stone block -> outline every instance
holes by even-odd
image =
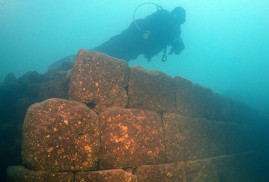
[[[10,166],[12,167],[8,167],[7,174],[8,178],[7,181],[10,182],[73,182],[74,176],[75,175],[71,172],[61,172],[41,171],[37,171],[26,169],[25,167],[21,166]]]
[[[145,165],[141,166],[136,169],[135,173],[139,182],[165,182],[187,182],[186,180],[186,176],[185,163],[183,162],[180,162],[176,163],[169,164],[151,165]]]
[[[97,165],[99,158],[100,136],[97,114],[86,106],[86,105],[76,101],[69,101],[61,99],[49,99],[43,102],[34,104],[28,109],[24,123],[23,130],[22,155],[23,162],[28,168],[38,170],[50,170],[55,171],[70,170],[68,171],[77,170],[93,170],[97,169]]]
[[[68,92],[67,92],[69,88],[70,78],[71,74],[71,70],[67,71],[51,72],[50,72],[46,74],[42,75],[44,81],[39,83],[39,89],[38,93],[39,97],[39,101],[42,101],[46,99],[53,98],[58,98],[67,99],[68,97]]]
[[[268,181],[262,173],[261,163],[253,152],[241,153],[243,154],[221,156],[212,158],[195,160],[186,162],[187,181],[196,182],[262,182]]]
[[[176,105],[177,113],[183,115],[198,117],[204,117],[210,119],[216,119],[217,117],[217,104],[215,100],[213,92],[209,89],[201,86],[197,84],[196,85],[192,84],[192,82],[183,78],[177,76],[177,77],[174,78],[176,85]]]
[[[163,133],[161,120],[160,115],[154,112],[150,111],[134,109],[128,109],[116,107],[112,107],[107,109],[100,114],[101,145],[100,152],[100,168],[103,169],[135,167],[139,166],[143,164],[153,164],[164,163],[165,158],[164,154]]]
[[[131,67],[129,77],[129,84],[128,91],[129,101],[128,108],[140,108],[154,111],[167,112],[175,112],[176,105],[175,84],[174,80],[169,76],[161,72],[157,71],[151,71],[144,69],[140,67]]]
[[[211,89],[203,87],[197,84],[192,84],[192,82],[177,76],[174,78],[176,85],[176,109],[178,114],[189,116],[198,117],[202,117],[213,120],[232,122],[247,124],[253,123],[253,122],[257,116],[253,110],[246,104],[218,94],[212,92]]]
[[[131,173],[125,171],[121,169],[114,169],[112,170],[93,171],[85,172],[77,172],[75,176],[75,182],[137,182],[137,177]]]
[[[77,55],[72,74],[69,92],[69,99],[74,100],[80,101],[84,103],[93,108],[96,112],[100,112],[104,109],[111,106],[117,106],[126,107],[128,99],[126,90],[127,86],[128,78],[128,66],[125,61],[113,58],[101,53],[94,52],[90,52],[85,50],[80,50]]]
[[[166,156],[167,162],[174,162],[195,159],[212,157],[220,155],[224,155],[243,152],[256,148],[256,142],[252,127],[247,125],[242,125],[234,123],[229,123],[213,121],[208,120],[201,118],[193,118],[179,115],[171,113],[166,113],[163,115],[164,129],[165,127],[164,133]]]

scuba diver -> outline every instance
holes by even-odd
[[[147,2],[149,3],[144,3],[137,6],[133,14],[133,18],[134,20],[126,30],[115,36],[114,36],[99,46],[88,50],[91,51],[95,51],[103,53],[116,58],[121,59],[128,61],[135,59],[142,54],[150,61],[152,57],[163,51],[162,61],[165,62],[167,58],[167,47],[171,46],[169,54],[180,54],[185,47],[183,42],[180,37],[181,33],[181,26],[185,21],[186,11],[181,7],[177,7],[170,12],[164,9],[160,6],[154,3]],[[54,63],[49,66],[49,71],[62,70],[67,70],[72,68],[74,60],[77,55],[72,55],[61,59]],[[157,7],[157,11],[143,19],[136,19],[135,14],[138,9],[145,4],[152,4]]]
[[[142,54],[150,61],[152,57],[156,55],[163,50],[163,54],[162,61],[166,61],[167,56],[166,51],[168,46],[172,46],[168,54],[180,54],[185,47],[183,42],[180,37],[181,33],[181,26],[185,21],[186,11],[181,7],[177,7],[170,12],[164,9],[158,5],[154,3],[143,3],[136,8],[134,12],[134,20],[126,30],[117,35],[110,38],[110,39],[99,46],[89,50],[103,53],[116,58],[121,59],[128,61],[135,59]],[[157,11],[143,19],[135,19],[135,13],[138,8],[145,4],[153,4],[157,6]]]

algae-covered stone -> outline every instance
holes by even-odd
[[[86,182],[90,181],[97,182],[137,182],[137,178],[136,176],[121,169],[115,169],[111,170],[105,170],[97,171],[81,172],[77,172],[75,178],[75,182]]]
[[[100,156],[101,159],[100,164],[100,168],[103,169],[120,168],[135,167],[139,166],[143,164],[153,164],[164,163],[164,151],[163,136],[162,125],[160,115],[154,112],[142,110],[132,109],[127,109],[115,107],[107,109],[103,112],[100,115],[101,143]]]
[[[24,123],[23,130],[22,156],[24,164],[31,169],[42,170],[92,170],[97,169],[97,163],[99,159],[100,134],[98,124],[98,116],[84,104],[74,101],[69,101],[61,99],[49,99],[43,102],[34,104],[28,109]]]
[[[131,108],[140,108],[149,110],[165,112],[163,111],[171,112],[176,112],[176,106],[175,83],[173,79],[169,76],[161,72],[157,71],[151,71],[144,69],[140,67],[130,67],[129,85],[128,90],[129,102],[128,106]]]
[[[137,175],[138,181],[147,182],[187,182],[186,180],[186,176],[185,163],[183,162],[179,162],[177,163],[168,164],[152,165],[145,165],[141,166],[136,169],[135,174]]]
[[[197,117],[203,117],[212,120],[231,122],[246,124],[250,124],[257,119],[257,113],[251,108],[246,104],[236,100],[213,93],[211,89],[203,87],[197,84],[194,84],[190,81],[178,76],[174,78],[176,85],[176,109],[178,114]]]
[[[10,166],[12,167],[8,167],[7,173],[8,177],[8,182],[73,182],[74,174],[71,172],[62,172],[42,171],[38,171],[26,169],[25,167],[21,166]]]
[[[232,123],[227,123],[207,120],[202,118],[195,118],[184,116],[179,115],[171,113],[166,113],[163,115],[165,144],[167,162],[185,161],[186,160],[214,157],[220,155],[225,155],[242,152],[254,149],[256,148],[256,142],[252,126],[243,125]]]
[[[218,117],[217,103],[214,96],[214,93],[208,88],[203,87],[197,84],[196,85],[192,84],[192,82],[183,78],[177,76],[177,77],[174,78],[176,85],[176,105],[177,113],[183,115],[199,117],[204,117],[208,119],[215,119],[215,121]]]
[[[39,89],[38,93],[39,95],[40,101],[51,98],[58,98],[67,99],[68,97],[69,82],[70,82],[71,70],[67,71],[51,72],[49,72],[41,76],[45,77],[44,78],[44,81],[39,83]]]
[[[126,107],[128,98],[126,90],[127,86],[128,65],[125,61],[113,58],[101,53],[94,52],[90,52],[85,50],[80,50],[77,55],[73,70],[70,87],[69,94],[69,99],[80,101],[86,103],[90,106],[96,111],[99,112],[110,106],[119,106]]]
[[[36,72],[29,72],[17,79],[14,76],[14,74],[9,74],[6,78],[5,82],[0,84],[0,152],[0,181],[6,181],[6,169],[8,165],[19,164],[21,163],[21,149],[22,131],[22,127],[25,116],[27,109],[31,104],[42,101],[49,98],[68,98],[68,92],[69,79],[68,72],[62,72],[52,72],[43,74],[39,74]]]
[[[265,174],[261,174],[267,169],[260,168],[262,167],[262,162],[256,154],[251,152],[239,154],[234,155],[222,156],[211,158],[195,160],[186,162],[187,181],[196,182],[264,182],[269,180],[266,178]]]

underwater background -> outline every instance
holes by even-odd
[[[166,1],[161,0],[157,1],[151,1],[170,11],[177,6],[183,6],[187,12],[186,21],[182,28],[182,36],[186,49],[179,55],[169,55],[166,63],[161,61],[162,53],[154,57],[149,64],[142,55],[135,60],[129,62],[130,65],[139,65],[149,69],[162,71],[172,76],[178,75],[211,89],[215,92],[241,100],[262,111],[266,111],[269,104],[269,24],[269,0],[240,0],[236,1],[228,0],[215,1],[211,0],[172,0]],[[146,2],[141,0],[126,1],[122,0],[93,0],[89,1],[83,0],[69,1],[59,0],[55,1],[51,0],[26,0],[22,1],[16,0],[0,0],[0,81],[2,82],[8,73],[13,72],[17,78],[29,71],[46,72],[49,65],[66,56],[74,54],[81,48],[89,49],[99,45],[128,27],[133,20],[134,9],[140,4]],[[135,18],[142,18],[153,13],[157,7],[150,5],[144,5],[136,13]]]
[[[217,1],[211,0],[158,0],[149,2],[156,3],[170,11],[179,5],[186,9],[186,21],[182,26],[182,38],[185,45],[183,52],[179,55],[169,55],[166,62],[161,62],[162,52],[149,62],[142,56],[127,63],[131,66],[139,65],[147,69],[162,71],[171,76],[178,75],[210,89],[217,93],[240,100],[247,103],[254,108],[269,116],[268,106],[269,100],[269,0],[240,0],[236,1],[228,0],[221,0]],[[59,0],[55,1],[51,0],[0,0],[0,87],[8,73],[14,73],[17,79],[29,71],[36,71],[40,73],[45,73],[50,65],[67,56],[76,54],[79,49],[90,49],[99,45],[106,41],[111,37],[118,34],[127,28],[134,18],[134,11],[137,6],[148,1],[136,0],[129,1],[123,0]],[[9,153],[5,153],[2,158],[0,168],[0,181],[5,181],[6,165],[17,165],[20,158],[20,149],[13,146],[20,147],[21,129],[14,120],[15,116],[9,117],[11,113],[6,113],[3,109],[0,113],[10,120],[0,120],[0,143],[7,143],[11,146],[0,146],[0,153],[5,149],[10,149]],[[156,7],[148,4],[139,8],[135,14],[135,18],[143,18],[156,11]],[[2,108],[12,109],[12,103],[16,98],[3,97],[9,104],[1,103]],[[9,126],[5,121],[12,121]],[[5,89],[4,93],[10,91]],[[15,91],[19,93],[20,89]],[[24,116],[25,112],[20,114]]]

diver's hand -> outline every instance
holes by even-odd
[[[183,51],[183,50],[185,47],[185,46],[181,38],[176,39],[175,41],[173,41],[171,45],[172,47],[169,53],[170,54],[174,54],[172,53],[179,54]]]

